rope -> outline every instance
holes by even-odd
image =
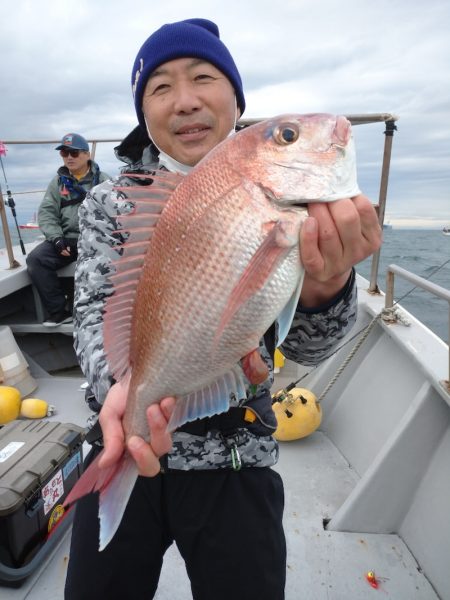
[[[331,388],[336,382],[346,367],[350,362],[363,343],[367,338],[374,327],[376,323],[380,318],[384,311],[382,311],[375,316],[365,329],[362,330],[363,334],[352,350],[341,365],[322,393],[317,400],[319,404]],[[343,347],[342,345],[339,349]]]

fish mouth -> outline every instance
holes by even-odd
[[[302,210],[307,208],[308,203],[303,200],[302,202],[299,198],[289,196],[277,197],[270,188],[260,185],[261,188],[268,199],[280,210],[287,210],[298,209]]]
[[[302,210],[307,209],[308,205],[308,203],[298,201],[298,200],[283,199],[278,201],[278,206],[280,210],[291,210],[295,209]]]

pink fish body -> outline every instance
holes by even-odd
[[[325,114],[283,115],[256,124],[225,140],[212,151],[186,177],[158,171],[151,186],[127,185],[117,188],[117,193],[124,194],[134,205],[133,212],[117,220],[130,235],[116,264],[117,273],[112,278],[116,293],[107,301],[104,325],[105,350],[115,379],[131,378],[124,421],[125,435],[149,436],[145,414],[149,405],[169,395],[178,399],[169,427],[173,430],[187,421],[225,411],[229,406],[230,395],[245,396],[245,380],[241,364],[249,381],[258,382],[261,378],[258,360],[240,361],[252,356],[266,330],[278,319],[281,341],[288,332],[299,297],[303,276],[299,248],[299,232],[307,213],[303,205],[309,202],[328,202],[358,194],[355,159],[350,124],[345,118]],[[108,543],[119,523],[137,474],[133,461],[125,454],[117,475],[112,475],[106,488],[98,483],[95,466],[68,502],[93,489],[100,490],[101,549]],[[108,495],[114,497],[114,510],[109,503]]]

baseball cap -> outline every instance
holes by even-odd
[[[79,134],[75,133],[68,133],[63,137],[59,146],[54,149],[59,150],[65,147],[76,149],[83,151],[89,151],[89,145],[85,138]]]

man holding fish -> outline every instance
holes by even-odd
[[[328,115],[282,115],[235,133],[236,123],[246,107],[240,74],[214,23],[200,18],[165,25],[149,37],[137,54],[132,73],[132,86],[139,125],[115,151],[129,165],[120,177],[96,187],[80,209],[80,244],[76,277],[75,345],[81,366],[96,396],[91,404],[99,410],[104,449],[97,440],[88,460],[90,465],[67,500],[68,504],[86,494],[77,504],[65,596],[67,600],[97,598],[152,598],[156,591],[164,553],[174,540],[183,555],[195,600],[245,599],[284,599],[286,552],[282,523],[284,486],[272,467],[278,460],[278,445],[271,435],[276,426],[270,398],[274,350],[279,344],[287,358],[312,366],[330,355],[355,321],[356,295],[353,266],[378,249],[382,236],[374,208],[358,190],[350,124],[345,118]]]

